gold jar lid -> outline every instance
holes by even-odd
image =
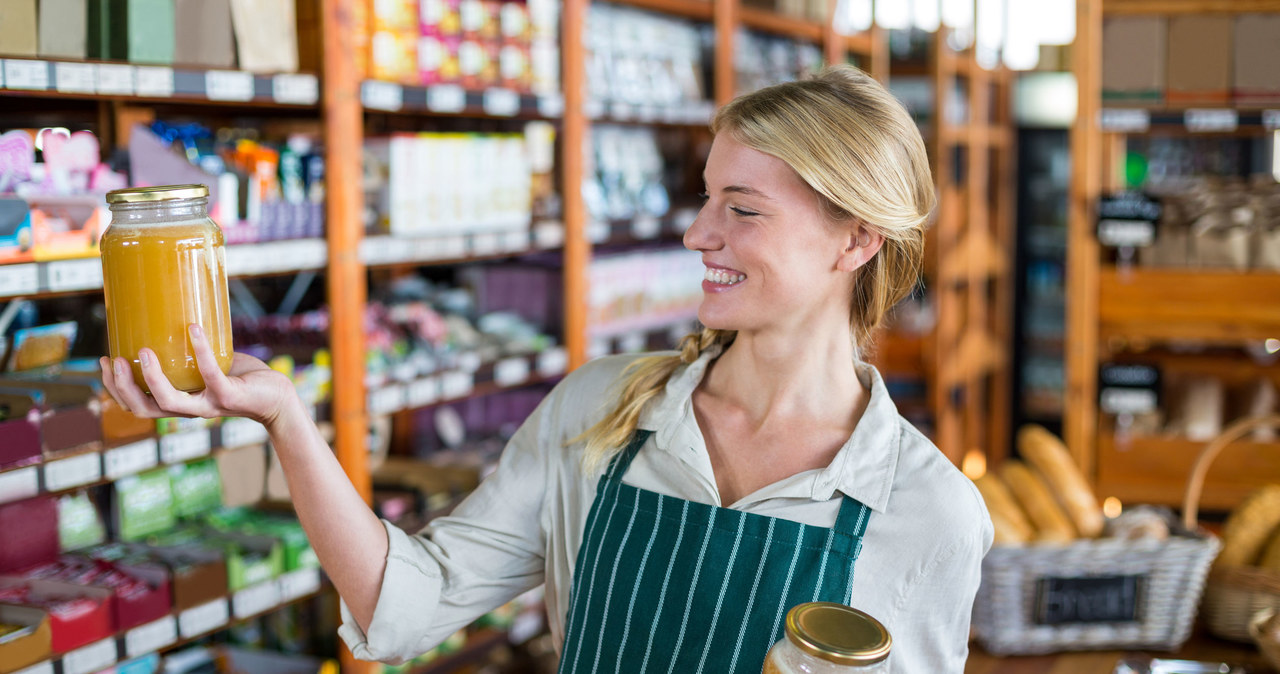
[[[207,186],[200,184],[185,184],[162,186],[128,188],[111,191],[106,194],[106,202],[109,204],[151,202],[169,200],[199,198],[208,197],[209,193]]]
[[[845,605],[828,602],[810,602],[795,606],[788,613],[786,619],[786,636],[801,651],[826,661],[842,665],[865,666],[880,662],[888,657],[892,644],[892,639],[886,628],[876,619],[863,612]]]

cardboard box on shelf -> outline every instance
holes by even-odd
[[[1168,20],[1161,16],[1122,16],[1107,19],[1103,24],[1102,95],[1105,103],[1157,103],[1163,100],[1166,81],[1166,50],[1168,35]]]
[[[22,396],[27,398],[27,404],[39,410],[41,428],[40,437],[42,455],[47,460],[89,451],[100,451],[102,444],[102,434],[96,404],[89,403],[97,397],[85,397],[88,387],[6,378],[0,378],[0,392],[9,396]]]
[[[192,543],[168,546],[133,544],[125,546],[128,552],[141,558],[150,560],[167,567],[171,580],[172,602],[175,610],[180,611],[210,602],[226,595],[228,586],[225,559],[222,551]]]
[[[17,467],[38,463],[42,457],[41,422],[40,418],[41,408],[37,397],[28,392],[5,391],[0,388],[0,409],[7,410],[5,418],[0,420],[0,434],[5,440],[0,446],[0,469]]]
[[[1234,97],[1238,102],[1246,104],[1267,104],[1280,102],[1280,71],[1275,64],[1280,63],[1280,14],[1245,14],[1235,18],[1234,61]]]
[[[0,674],[10,674],[49,658],[51,654],[51,628],[48,614],[40,608],[11,605],[0,605],[0,624],[19,626],[19,630],[5,635],[0,641]]]
[[[257,73],[297,72],[299,63],[297,26],[294,0],[232,0],[231,5],[233,23],[237,46],[239,69]]]
[[[113,592],[109,589],[51,580],[30,580],[13,576],[0,576],[0,602],[43,609],[49,617],[51,652],[61,654],[109,637],[115,632],[112,613]]]
[[[14,197],[0,197],[0,264],[6,264],[34,260],[34,245],[30,209],[25,199]],[[0,146],[4,146],[4,139],[0,138]]]
[[[37,0],[0,0],[0,55],[9,56],[36,56],[38,52],[37,27]]]
[[[42,261],[94,257],[99,254],[98,244],[102,233],[111,221],[109,211],[99,196],[87,195],[83,196],[29,196],[35,259]]]
[[[174,19],[174,0],[88,0],[88,27],[87,54],[90,59],[125,60],[137,63],[166,65],[173,63],[175,44]]]
[[[59,552],[57,500],[47,496],[33,498],[0,506],[0,531],[5,532],[0,538],[0,573],[10,573],[33,565],[47,562],[56,558]]]
[[[262,500],[265,490],[267,466],[265,445],[256,444],[220,451],[216,456],[218,470],[221,476],[223,505],[230,507],[252,505]]]
[[[229,0],[176,0],[175,11],[175,44],[174,63],[181,65],[218,68],[234,68],[236,64],[235,42]]]
[[[87,7],[86,0],[40,0],[39,33],[39,56],[73,59],[84,59],[87,55]]]
[[[1172,103],[1204,104],[1225,103],[1229,100],[1232,86],[1232,46],[1234,22],[1230,15],[1179,15],[1169,19],[1167,54],[1167,100]]]
[[[105,589],[111,593],[112,631],[123,631],[157,620],[169,614],[172,609],[169,571],[161,565],[144,563],[132,565],[102,558],[77,555],[64,555],[52,562],[25,570],[21,575],[30,581],[48,580]]]

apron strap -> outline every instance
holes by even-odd
[[[872,510],[864,504],[846,495],[843,498],[837,519],[833,528],[838,532],[859,539],[865,534]]]
[[[652,433],[652,431],[644,430],[637,430],[633,435],[627,446],[620,451],[612,460],[606,475],[610,480],[620,480],[627,470],[641,447]]]

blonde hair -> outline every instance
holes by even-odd
[[[889,310],[909,294],[917,282],[923,257],[925,229],[936,201],[926,150],[918,129],[907,111],[881,84],[853,66],[833,66],[811,79],[770,86],[738,98],[716,112],[710,130],[785,162],[815,191],[824,213],[834,222],[856,221],[885,240],[878,253],[855,272],[851,311],[851,328],[854,344],[865,347]],[[652,356],[638,359],[625,370],[618,406],[574,441],[586,440],[584,469],[597,471],[622,449],[635,430],[643,407],[663,390],[670,376],[679,366],[692,363],[708,348],[729,346],[736,332],[706,329],[682,338],[678,356]]]

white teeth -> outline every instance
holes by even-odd
[[[745,275],[739,274],[734,274],[719,270],[711,269],[707,269],[704,276],[705,280],[715,283],[725,285],[734,285],[746,279]]]

